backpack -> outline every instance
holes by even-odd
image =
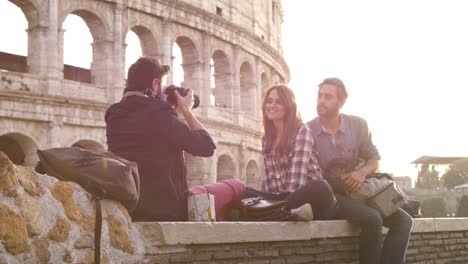
[[[36,151],[40,160],[36,170],[40,173],[45,173],[58,179],[64,181],[71,181],[77,183],[96,198],[95,252],[94,259],[94,263],[100,263],[100,242],[102,222],[101,199],[111,199],[121,202],[131,212],[137,205],[140,193],[140,184],[137,164],[126,160],[110,152],[99,153],[75,147],[67,147],[65,148],[54,148]]]

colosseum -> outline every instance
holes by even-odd
[[[245,181],[251,186],[258,186],[263,164],[261,153],[261,99],[266,89],[273,84],[290,81],[289,69],[282,55],[281,38],[282,13],[280,0],[245,0],[241,1],[225,0],[54,0],[10,0],[8,4],[15,5],[20,8],[27,23],[27,57],[0,51],[0,150],[4,151],[15,164],[33,166],[37,161],[36,150],[55,147],[79,146],[97,151],[106,151],[105,123],[103,117],[108,106],[120,99],[125,85],[126,37],[131,30],[139,38],[142,55],[157,58],[164,64],[174,66],[173,46],[180,47],[183,78],[182,86],[190,87],[201,97],[201,106],[194,111],[214,137],[218,149],[212,158],[199,158],[186,155],[189,186],[230,178],[237,178]],[[68,15],[77,15],[84,20],[92,36],[92,61],[89,69],[64,64],[64,22]],[[174,76],[169,76],[167,83],[172,83]]]

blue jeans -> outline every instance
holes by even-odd
[[[359,238],[360,250],[360,264],[403,264],[405,260],[406,251],[409,240],[412,227],[412,217],[401,209],[387,217],[383,218],[379,212],[375,209],[370,207],[364,203],[339,194],[335,194],[339,205],[339,209],[338,218],[348,220],[359,225],[362,231]],[[382,247],[382,238],[383,240],[382,229],[383,225],[389,228],[386,238]]]
[[[313,209],[314,219],[324,220],[335,217],[336,211],[336,206],[337,202],[330,186],[325,180],[313,180],[295,191],[291,193],[283,193],[279,194],[267,193],[249,188],[247,188],[244,194],[244,198],[248,198],[261,196],[266,199],[277,200],[286,200],[288,203],[290,208],[297,208],[307,203],[309,203]]]

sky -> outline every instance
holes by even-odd
[[[381,170],[400,176],[417,177],[417,169],[409,163],[423,155],[446,156],[468,156],[468,105],[467,101],[468,89],[468,2],[460,0],[411,0],[377,1],[315,0],[311,1],[282,1],[284,14],[283,33],[283,45],[284,55],[291,72],[290,87],[295,91],[303,120],[309,120],[315,117],[317,86],[325,77],[338,77],[343,80],[350,94],[342,112],[361,116],[367,120],[375,143],[382,157]]]
[[[343,80],[350,94],[342,112],[361,116],[367,120],[382,158],[380,170],[400,176],[417,176],[417,169],[409,163],[423,155],[448,156],[468,156],[468,124],[466,116],[468,108],[467,98],[468,92],[468,4],[463,0],[395,0],[391,1],[375,0],[300,0],[286,0],[282,2],[284,17],[283,30],[283,51],[291,73],[290,87],[294,90],[303,119],[307,121],[316,116],[315,105],[318,84],[326,77],[338,77]],[[26,21],[20,10],[7,1],[0,0],[0,26],[0,36],[11,36],[0,41],[0,50],[17,54],[26,55],[27,48]],[[91,60],[91,46],[92,38],[83,21],[75,16],[68,16],[65,23],[64,63],[88,68]],[[134,61],[141,53],[137,36],[131,31],[127,37],[127,61]],[[79,57],[75,49],[74,44],[79,44]]]

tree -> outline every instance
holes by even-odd
[[[435,171],[435,167],[433,164],[431,170],[429,170],[429,164],[425,163],[424,163],[421,168],[421,169],[418,174],[418,177],[416,183],[416,187],[418,188],[431,189],[438,189],[440,186],[439,173],[436,169]]]
[[[453,188],[453,187],[461,184],[468,183],[468,158],[463,158],[452,163],[447,171],[442,177],[442,179],[444,183],[447,188]]]
[[[430,198],[423,201],[422,204],[421,208],[421,212],[424,217],[446,217],[447,213],[446,204],[444,199],[440,197],[433,197],[435,198]]]
[[[460,203],[457,212],[457,217],[468,217],[468,195],[463,195],[460,201]]]

